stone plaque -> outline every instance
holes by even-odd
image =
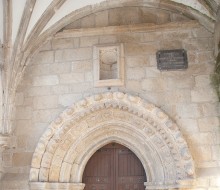
[[[176,49],[174,50],[164,50],[158,51],[156,55],[157,59],[157,68],[160,70],[174,70],[187,69],[188,67],[187,53],[186,52],[184,49]]]

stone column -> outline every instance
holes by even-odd
[[[9,138],[8,136],[4,136],[0,134],[0,181],[2,177],[4,172],[3,167],[3,157],[2,159],[3,152],[5,149],[5,148],[9,147]]]
[[[3,62],[4,62],[3,57],[3,50],[1,40],[0,41],[0,136],[3,131],[3,127],[2,123],[3,119],[2,121],[3,117],[3,95],[2,80],[3,80],[2,76]]]
[[[219,51],[220,36],[220,6],[217,12],[216,22],[215,24],[214,39],[215,46],[214,53],[215,57],[219,56],[218,55],[220,50]]]

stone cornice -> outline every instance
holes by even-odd
[[[79,37],[84,36],[93,36],[102,35],[119,34],[127,32],[144,32],[149,31],[147,32],[160,30],[161,31],[169,30],[178,28],[181,29],[185,29],[195,27],[195,28],[200,26],[199,22],[194,20],[191,21],[181,22],[174,22],[165,24],[161,24],[159,25],[150,23],[140,24],[127,25],[117,26],[100,27],[96,28],[91,28],[73,29],[65,30],[56,34],[55,37],[56,39],[59,38]]]

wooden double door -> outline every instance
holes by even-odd
[[[146,182],[146,177],[144,169],[140,161],[134,153],[127,148],[123,146],[118,144],[112,143],[100,149],[91,157],[86,166],[83,176],[83,181],[86,185],[84,190],[144,190],[144,182]]]

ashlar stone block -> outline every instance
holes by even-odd
[[[35,97],[34,100],[33,105],[34,103],[33,107],[34,105],[34,109],[45,109],[52,108],[56,108],[58,104],[58,97],[54,95],[55,96],[49,96]]]
[[[104,27],[108,25],[108,11],[103,11],[101,12],[95,13],[95,26],[98,27]]]
[[[206,132],[210,131],[209,132],[215,131],[217,131],[215,132],[220,131],[220,125],[219,118],[217,117],[205,117],[207,118],[202,118],[198,120],[199,128],[201,132]]]
[[[59,84],[59,79],[57,75],[46,75],[48,76],[34,77],[33,80],[33,86],[48,86],[55,85]]]
[[[129,68],[125,71],[127,72],[126,75],[127,79],[130,80],[140,80],[144,78],[145,76],[145,70],[142,68]]]
[[[71,72],[71,62],[66,62],[62,63],[57,63],[51,64],[49,70],[50,70],[50,74],[56,74],[54,75],[58,74],[69,73]]]
[[[98,36],[93,36],[91,37],[81,37],[80,40],[80,47],[90,47],[94,45],[98,44],[99,39]]]
[[[61,74],[60,77],[60,84],[69,84],[76,83],[80,83],[84,82],[85,78],[84,80],[84,73],[72,73],[70,74]]]
[[[65,95],[60,95],[59,98],[59,104],[63,106],[69,106],[73,104],[75,102],[81,99],[82,99],[82,95],[80,94],[63,94]]]
[[[202,88],[196,89],[191,91],[191,94],[192,102],[212,102],[217,101],[217,95],[213,88],[209,87],[211,88]]]
[[[195,104],[180,104],[178,105],[177,105],[176,109],[177,113],[179,116],[180,117],[185,119],[186,118],[197,118],[202,116],[202,111],[199,105]]]
[[[31,165],[32,156],[33,152],[23,152],[21,153],[14,153],[13,156],[12,160],[13,166],[18,167],[23,166],[27,166]]]
[[[32,62],[35,64],[39,64],[52,63],[54,62],[54,52],[52,51],[43,51],[37,54],[37,55]]]
[[[125,57],[126,65],[128,68],[139,67],[146,67],[150,65],[148,57],[144,56],[127,56]],[[156,61],[156,58],[155,59]]]
[[[136,80],[128,80],[126,83],[126,87],[129,91],[136,92],[141,92],[142,91],[141,82]]]
[[[27,97],[33,98],[33,97],[37,96],[41,96],[50,95],[51,94],[50,87],[51,85],[50,86],[44,85],[41,86],[33,86],[27,89],[25,95],[25,99],[27,99]],[[49,85],[49,81],[47,82]],[[51,82],[50,84],[52,84],[52,80]],[[43,78],[42,81],[40,82],[43,82]],[[38,84],[40,85],[40,83]]]
[[[82,60],[87,60],[92,58],[92,48],[80,48],[76,49],[71,49],[59,50],[55,51],[55,62],[71,61]]]
[[[210,86],[211,81],[210,76],[211,75],[198,75],[200,76],[196,76],[195,79],[196,87],[203,87]]]
[[[28,106],[24,106],[24,107],[22,106],[20,106],[16,108],[16,119],[22,119],[26,120],[27,119],[31,119],[32,115],[32,112],[33,108]]]
[[[82,20],[81,18],[81,27],[84,28],[90,28],[95,27],[95,16],[96,15],[92,14],[88,16],[83,18]]]
[[[77,41],[72,38],[63,38],[59,39],[53,39],[52,42],[52,48],[56,50],[59,49],[68,49],[78,47]]]
[[[150,78],[142,80],[141,85],[142,85],[142,89],[148,91],[161,92],[166,90],[167,88],[167,83],[161,78]]]

